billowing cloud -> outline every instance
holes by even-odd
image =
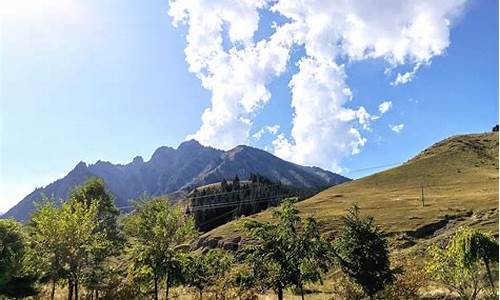
[[[309,0],[302,1],[290,0],[171,0],[169,14],[174,18],[174,24],[185,23],[188,27],[186,57],[190,69],[212,93],[211,106],[204,111],[200,130],[187,138],[196,138],[202,143],[224,148],[248,142],[253,119],[271,98],[271,94],[267,87],[270,81],[285,72],[290,59],[290,52],[294,46],[304,47],[305,55],[297,60],[298,72],[293,75],[289,86],[292,94],[291,105],[294,111],[291,135],[279,134],[273,142],[274,152],[281,157],[299,163],[333,169],[339,169],[342,158],[360,151],[366,142],[361,130],[370,130],[370,122],[378,118],[365,111],[364,107],[352,108],[349,104],[352,97],[350,89],[345,80],[347,75],[341,61],[347,60],[353,62],[368,59],[384,59],[388,65],[389,75],[401,66],[412,70],[403,74],[398,73],[392,84],[397,85],[411,81],[420,67],[431,63],[433,57],[443,54],[450,43],[449,39],[451,22],[463,9],[466,0],[435,1],[431,0],[385,0],[377,2],[377,9],[373,9],[373,2],[364,0],[345,0],[331,1]],[[286,17],[286,22],[275,26],[269,37],[256,41],[254,35],[258,29],[261,10],[268,10]]]
[[[223,148],[229,148],[239,144],[247,143],[254,114],[269,100],[271,95],[266,86],[272,77],[280,74],[284,71],[289,58],[289,52],[292,41],[288,36],[286,28],[281,28],[269,39],[254,43],[252,37],[258,28],[259,18],[258,10],[264,7],[265,1],[193,0],[171,1],[169,14],[174,18],[174,24],[184,23],[189,25],[185,52],[190,71],[196,74],[201,81],[203,86],[212,92],[211,106],[205,110],[202,116],[202,127],[195,133],[187,137],[196,139],[204,144],[208,144]],[[227,37],[234,46],[228,50],[223,48],[224,28],[227,28]]]
[[[392,101],[385,101],[381,103],[378,108],[380,115],[382,115],[389,111],[392,107]]]
[[[398,133],[399,134],[403,129],[405,125],[406,124],[400,123],[402,124],[394,125],[389,125],[389,128],[396,133]]]
[[[370,116],[363,107],[356,110],[350,109],[343,106],[351,99],[351,92],[345,82],[345,69],[331,61],[327,63],[321,62],[313,58],[302,58],[299,63],[299,72],[293,76],[290,85],[292,92],[292,107],[295,111],[291,133],[293,142],[281,135],[273,142],[276,154],[281,157],[299,163],[326,167],[337,170],[341,167],[336,158],[358,153],[366,141],[361,135],[359,131],[351,125],[353,121],[357,121],[361,126],[367,128],[369,124]]]

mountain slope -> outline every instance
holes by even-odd
[[[72,188],[76,185],[83,183],[88,177],[97,176],[104,179],[110,191],[114,194],[116,205],[120,207],[126,207],[130,205],[129,200],[136,198],[145,192],[151,195],[161,195],[173,193],[183,194],[194,187],[221,181],[223,179],[230,179],[237,175],[244,180],[252,173],[261,174],[274,181],[279,182],[301,188],[320,190],[335,184],[342,183],[349,179],[334,173],[317,168],[300,166],[280,159],[264,151],[246,146],[239,146],[229,151],[225,151],[203,146],[196,141],[192,140],[183,143],[176,149],[168,147],[160,147],[153,154],[149,161],[145,161],[140,157],[135,157],[131,163],[124,165],[101,161],[89,165],[81,162],[63,178],[52,183],[43,188],[37,189],[28,195],[15,206],[2,216],[6,218],[11,217],[24,222],[34,208],[33,202],[39,200],[42,194],[53,196],[57,199],[65,199]]]
[[[341,216],[349,206],[356,202],[359,206],[362,214],[373,216],[377,224],[392,236],[406,236],[419,238],[431,235],[437,230],[464,222],[498,234],[498,132],[491,133],[464,135],[451,137],[428,148],[412,159],[398,167],[360,179],[329,188],[318,194],[297,204],[302,216],[313,215],[319,220],[322,232],[334,235],[341,223]],[[235,240],[243,234],[237,230],[233,221],[207,233],[202,239]],[[271,214],[269,210],[253,216],[259,219],[269,219]],[[424,207],[421,200],[422,189],[424,194]]]

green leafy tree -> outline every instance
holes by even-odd
[[[303,221],[298,214],[298,211],[294,205],[294,199],[287,199],[278,210],[273,211],[273,220],[269,222],[262,222],[252,219],[243,220],[242,225],[257,242],[255,244],[246,246],[243,250],[243,255],[253,267],[253,274],[255,281],[264,287],[273,289],[277,294],[279,300],[283,299],[283,290],[290,286],[299,287],[303,299],[304,295],[303,290],[304,283],[321,281],[322,275],[327,269],[331,261],[330,244],[320,236],[317,224],[314,218],[310,217]]]
[[[450,249],[465,267],[471,266],[477,263],[482,263],[486,271],[491,288],[495,290],[494,282],[491,270],[490,265],[498,262],[499,246],[498,241],[476,229],[465,227],[461,227],[452,242]]]
[[[101,226],[96,202],[87,205],[77,201],[69,201],[62,204],[60,208],[56,207],[53,201],[47,201],[33,214],[28,226],[31,265],[39,270],[43,277],[50,278],[53,283],[53,290],[57,280],[65,279],[68,284],[68,299],[78,300],[80,283],[85,279],[85,267],[93,264],[96,254],[101,252],[109,246],[109,242],[104,233],[96,230]]]
[[[90,289],[98,296],[99,289],[104,288],[103,283],[111,271],[108,261],[108,258],[119,254],[123,247],[124,239],[118,224],[119,212],[114,203],[114,196],[108,191],[104,182],[101,178],[96,177],[92,177],[72,190],[69,196],[69,201],[73,201],[81,203],[88,207],[93,203],[97,206],[97,216],[100,222],[95,231],[104,235],[108,242],[108,247],[102,248],[101,251],[94,253],[94,259],[87,264],[83,271],[85,275],[84,280],[85,285]]]
[[[135,202],[135,211],[124,219],[124,225],[125,231],[130,240],[128,248],[128,253],[132,260],[132,264],[130,268],[130,273],[133,278],[140,279],[152,279],[154,286],[154,295],[156,300],[158,297],[159,283],[161,279],[165,280],[166,297],[168,300],[170,287],[179,281],[181,276],[181,269],[182,253],[187,251],[186,243],[190,242],[197,234],[192,217],[186,216],[181,206],[170,204],[168,198],[162,197],[149,198],[145,196]]]
[[[96,203],[97,209],[97,213],[100,223],[96,231],[104,232],[109,240],[114,242],[116,247],[116,243],[122,240],[120,229],[118,225],[119,212],[115,205],[113,196],[107,189],[103,179],[96,177],[91,177],[81,185],[75,187],[71,192],[68,198],[72,201],[76,201],[84,204],[88,207],[92,203]]]
[[[24,263],[25,255],[25,238],[22,227],[20,224],[12,220],[4,220],[0,219],[0,296],[5,296],[11,298],[20,298],[35,295],[36,291],[33,286],[35,278],[26,272]]]
[[[232,265],[233,258],[220,249],[212,249],[205,253],[200,253],[198,252],[187,255],[184,264],[183,281],[186,285],[196,289],[200,300],[203,298],[203,293],[208,287],[212,286],[225,275]]]
[[[348,209],[347,213],[343,218],[344,227],[342,232],[335,243],[335,254],[342,269],[347,275],[363,288],[364,292],[371,298],[379,291],[383,290],[385,286],[394,280],[395,271],[390,268],[389,254],[387,242],[382,231],[373,223],[373,218],[369,217],[365,218],[360,216],[358,207],[355,204],[352,208]]]
[[[66,277],[63,263],[63,242],[61,234],[62,230],[56,226],[59,220],[61,210],[56,207],[53,199],[44,198],[44,204],[34,203],[37,209],[30,219],[27,228],[27,232],[29,236],[28,241],[27,261],[30,268],[33,272],[39,274],[39,280],[43,283],[51,282],[51,294],[50,299],[54,300],[55,294],[56,283]]]
[[[475,229],[462,227],[455,234],[444,250],[434,245],[428,250],[432,258],[425,268],[432,278],[443,284],[460,295],[461,299],[476,299],[483,289],[488,276],[488,280],[494,294],[496,294],[496,290],[494,284],[490,268],[491,263],[498,263],[498,242],[492,238]]]

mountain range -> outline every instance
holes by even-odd
[[[94,164],[79,163],[64,177],[42,188],[37,188],[1,217],[6,218],[14,218],[20,221],[26,221],[34,208],[34,202],[38,201],[43,195],[52,196],[57,199],[66,199],[72,188],[82,183],[88,178],[94,176],[102,178],[115,197],[115,203],[118,208],[126,209],[130,207],[130,201],[137,198],[144,193],[151,195],[183,195],[194,187],[218,182],[224,179],[231,179],[237,176],[242,179],[248,178],[251,173],[263,175],[273,181],[300,188],[318,191],[331,186],[351,180],[343,176],[315,167],[306,167],[283,160],[265,151],[247,146],[238,146],[230,150],[226,151],[204,146],[194,140],[189,140],[179,145],[177,149],[163,146],[157,149],[148,161],[144,161],[142,157],[137,156],[128,164],[115,164],[105,161],[98,161]]]

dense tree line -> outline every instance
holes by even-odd
[[[292,290],[305,299],[307,284],[322,283],[328,273],[336,269],[345,280],[333,287],[341,291],[336,299],[417,299],[418,283],[424,279],[416,269],[410,272],[391,266],[386,236],[374,223],[372,218],[362,216],[357,205],[348,210],[343,218],[343,227],[333,242],[320,234],[320,226],[313,216],[301,217],[295,205],[296,198],[286,198],[273,212],[271,220],[263,222],[250,218],[242,218],[239,223],[253,241],[244,245],[237,252],[228,252],[221,249],[195,250],[192,246],[199,234],[193,216],[185,213],[185,208],[178,204],[171,204],[166,197],[142,197],[136,201],[134,212],[121,216],[114,206],[113,198],[101,179],[91,178],[87,182],[73,190],[66,202],[59,202],[45,197],[27,224],[23,225],[11,220],[0,220],[0,299],[19,299],[29,297],[36,299],[53,299],[63,291],[67,300],[90,299],[172,299],[172,288],[177,294],[190,293],[197,299],[254,299],[258,293],[274,292],[279,300],[284,299],[285,290]],[[498,242],[477,230],[463,228],[458,231],[445,248],[434,247],[430,250],[431,258],[426,268],[432,279],[456,291],[464,299],[476,299],[481,295],[496,296],[492,267],[498,264]]]
[[[233,179],[229,181],[225,179],[218,184],[213,184],[203,187],[194,189],[189,195],[187,212],[193,216],[197,228],[201,231],[207,231],[226,223],[231,220],[241,216],[248,216],[277,205],[282,200],[289,197],[297,197],[302,198],[312,193],[312,190],[297,189],[293,187],[272,181],[266,177],[256,174],[250,174],[248,180],[242,181],[237,175]]]

